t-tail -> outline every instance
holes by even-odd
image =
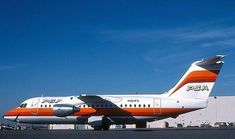
[[[192,64],[188,70],[176,85],[171,89],[167,92],[168,97],[184,98],[195,99],[200,99],[207,100],[212,90],[212,89],[224,62],[220,60],[224,59],[224,55],[215,55],[217,56],[208,59],[204,59],[200,61],[197,61],[193,63]]]

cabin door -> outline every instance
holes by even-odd
[[[161,113],[161,99],[159,98],[154,98],[153,104],[154,108],[153,108],[155,116],[156,115],[157,115]]]
[[[31,111],[33,115],[37,115],[38,114],[38,110],[39,104],[40,99],[38,98],[39,99],[35,99],[32,101],[32,105],[30,106],[32,106]]]

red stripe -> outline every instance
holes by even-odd
[[[215,82],[217,78],[217,76],[219,72],[218,70],[208,71],[210,70],[204,70],[206,71],[202,70],[204,71],[194,71],[188,74],[188,75],[175,89],[170,95],[171,96],[173,94],[179,89],[183,86],[188,83],[192,83],[207,82]]]
[[[195,109],[191,108],[122,108],[124,109],[118,108],[81,108],[80,112],[77,112],[72,115],[77,116],[93,116],[97,115],[114,116],[163,116],[176,115],[184,113],[195,110],[197,109],[193,108]],[[52,108],[16,108],[6,113],[4,116],[49,116],[54,116],[54,112],[53,112]]]

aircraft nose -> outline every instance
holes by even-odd
[[[4,112],[3,118],[7,120],[14,121],[14,120],[16,116],[14,110],[15,109],[8,111],[5,113]]]
[[[5,119],[9,116],[11,115],[11,111],[8,111],[3,114],[3,118]]]

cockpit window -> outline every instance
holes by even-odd
[[[27,105],[27,103],[24,103],[20,105],[20,108],[25,108]]]

